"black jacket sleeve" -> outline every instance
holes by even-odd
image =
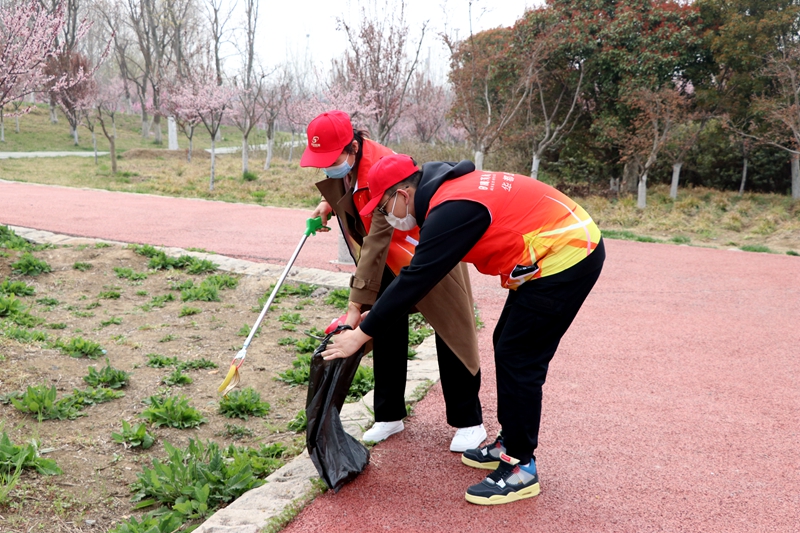
[[[372,337],[380,328],[380,324],[390,323],[406,313],[454,268],[482,237],[491,223],[491,216],[487,208],[481,204],[467,200],[458,200],[443,203],[431,210],[420,231],[420,241],[416,248],[415,255],[410,263],[391,284],[377,301],[361,325],[362,330]]]

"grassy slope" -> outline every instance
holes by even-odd
[[[182,153],[160,149],[140,136],[138,116],[123,116],[119,122],[119,144],[122,150],[140,149],[120,157],[118,174],[111,174],[109,158],[101,158],[97,166],[91,158],[70,158],[57,165],[50,159],[0,160],[0,179],[173,196],[192,197],[290,207],[308,208],[316,205],[320,195],[312,184],[323,176],[317,169],[302,169],[297,165],[298,149],[293,162],[287,162],[279,150],[269,171],[262,170],[264,153],[252,153],[250,167],[254,179],[247,181],[242,179],[240,154],[218,156],[214,191],[209,191],[210,162],[207,154],[198,152],[189,164]],[[767,248],[775,252],[800,251],[800,204],[785,196],[761,194],[746,194],[741,197],[732,192],[722,192],[705,189],[682,189],[676,201],[669,198],[667,185],[658,185],[650,188],[647,210],[637,210],[635,198],[625,197],[618,199],[591,197],[578,200],[592,215],[609,237],[719,247]],[[45,106],[22,118],[20,135],[13,133],[13,119],[6,122],[6,146],[0,146],[0,151],[25,150],[73,150],[65,120],[52,126]],[[432,159],[457,159],[466,156],[453,147],[403,147],[397,149],[415,153],[420,161]],[[224,144],[238,147],[239,132],[227,130]],[[208,143],[208,135],[200,130],[195,141],[196,148]],[[83,129],[80,150],[88,150],[89,137]],[[97,143],[100,150],[107,149],[103,139]],[[181,146],[186,146],[186,139],[181,136]]]

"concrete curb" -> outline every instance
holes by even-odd
[[[257,533],[299,499],[307,497],[314,489],[311,480],[319,477],[306,449],[301,454],[268,477],[265,484],[244,494],[225,508],[218,511],[196,529],[195,533]],[[409,360],[405,396],[407,402],[420,400],[429,385],[438,381],[439,375],[434,336],[430,336],[416,348],[417,354],[415,360]],[[285,267],[237,259],[210,253],[195,252],[178,248],[158,247],[170,256],[189,255],[212,261],[219,265],[220,270],[251,276],[278,277]],[[364,431],[374,421],[372,408],[374,394],[372,390],[358,402],[344,405],[341,414],[344,429],[355,438],[360,439]],[[90,244],[98,242],[121,245],[130,243],[56,234],[51,232],[15,226],[8,226],[20,237],[37,244],[70,245]],[[287,279],[297,283],[306,283],[332,288],[348,288],[350,274],[300,267],[291,269]]]

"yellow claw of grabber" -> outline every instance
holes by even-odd
[[[217,390],[225,396],[234,388],[239,381],[238,377],[238,367],[236,364],[232,364],[224,380]]]

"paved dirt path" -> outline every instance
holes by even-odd
[[[452,432],[445,424],[439,385],[417,407],[404,432],[375,447],[371,464],[360,477],[337,494],[328,493],[315,500],[285,531],[290,532],[458,531],[605,532],[797,532],[800,527],[800,258],[678,246],[608,241],[606,270],[558,350],[546,385],[541,446],[537,453],[543,492],[538,498],[504,506],[484,508],[464,502],[463,490],[486,474],[462,465],[458,455],[446,451]],[[0,182],[0,222],[69,234],[144,243],[203,248],[228,255],[284,264],[303,232],[305,211]],[[496,280],[474,273],[472,282],[486,327],[480,333],[484,377],[482,395],[488,432],[497,432],[491,334],[505,295]],[[313,236],[300,255],[297,265],[346,271],[328,261],[336,256],[336,238],[331,234]]]

